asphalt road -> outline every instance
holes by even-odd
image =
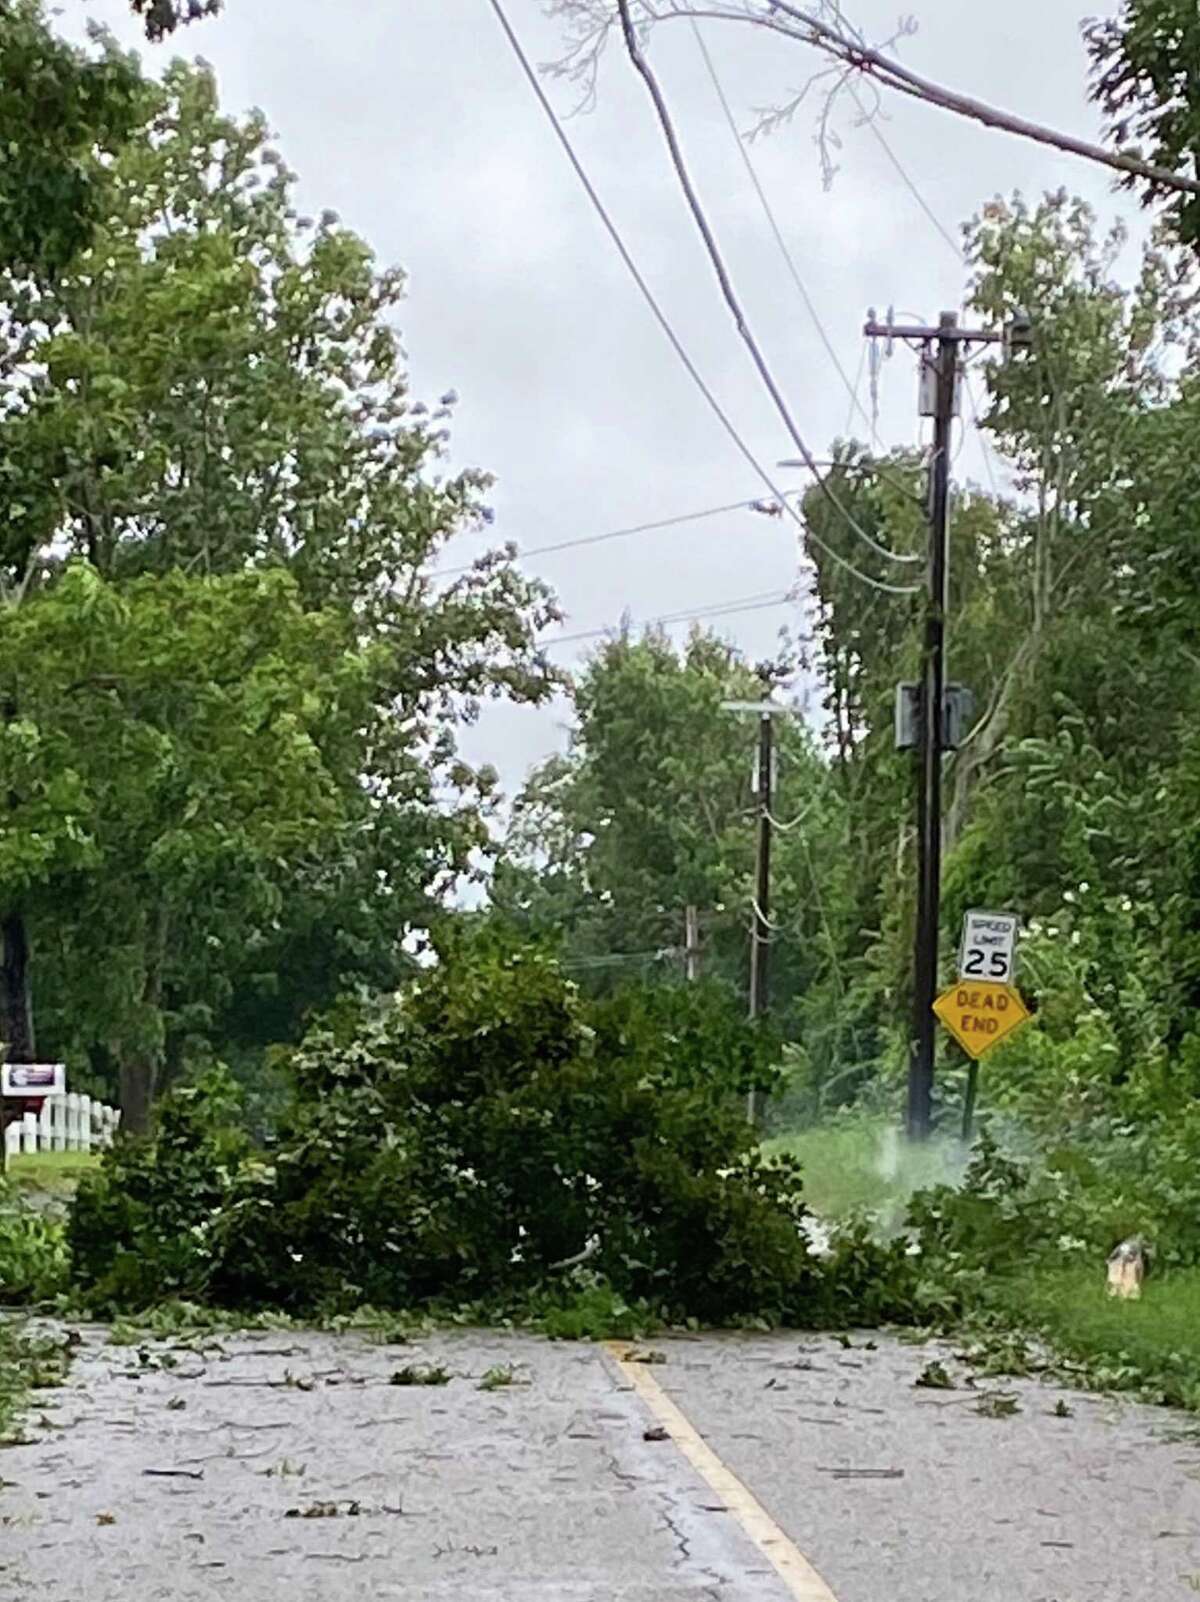
[[[380,1346],[363,1337],[281,1333],[229,1336],[207,1350],[112,1346],[88,1331],[66,1388],[40,1394],[27,1422],[28,1443],[0,1452],[0,1600],[52,1602],[340,1602],[352,1598],[477,1602],[1060,1602],[1158,1602],[1200,1593],[1200,1444],[1182,1416],[1062,1392],[1034,1381],[980,1381],[974,1391],[948,1349],[940,1354],[961,1388],[935,1392],[912,1385],[935,1351],[880,1338],[875,1350],[789,1336],[706,1336],[653,1342],[664,1363],[623,1365],[611,1351],[514,1335],[438,1334],[406,1346]],[[403,1366],[449,1370],[445,1385],[391,1384]],[[978,1399],[1002,1387],[1020,1410],[999,1418],[980,1415]],[[498,1367],[516,1382],[480,1391],[482,1376]],[[1055,1416],[1062,1396],[1073,1414]]]

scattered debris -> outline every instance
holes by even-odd
[[[860,1479],[869,1480],[894,1480],[904,1478],[905,1469],[895,1467],[885,1468],[833,1466],[831,1467],[818,1467],[818,1472],[828,1474],[836,1480]]]
[[[515,1365],[494,1365],[484,1373],[477,1387],[478,1391],[489,1392],[515,1386],[527,1386],[531,1383],[529,1379],[518,1374]]]
[[[196,1481],[203,1480],[205,1472],[201,1469],[173,1468],[147,1468],[142,1470],[143,1477],[168,1478],[184,1478]]]
[[[954,1381],[943,1363],[935,1359],[926,1364],[920,1372],[914,1382],[914,1387],[941,1390],[952,1390],[956,1388]]]
[[[662,1442],[670,1439],[669,1433],[665,1427],[659,1425],[646,1428],[643,1433],[643,1440],[647,1442]]]
[[[115,1525],[116,1521],[116,1516],[110,1512],[101,1512],[96,1515],[96,1523],[99,1527]]]
[[[498,1555],[498,1546],[482,1547],[475,1545],[467,1545],[460,1548],[452,1542],[445,1546],[437,1545],[433,1548],[433,1556],[436,1560],[446,1556],[460,1554],[475,1557],[492,1557]]]
[[[428,1366],[407,1365],[393,1372],[388,1383],[393,1386],[441,1386],[450,1383],[453,1376],[449,1370],[441,1366],[427,1365]]]
[[[1016,1393],[991,1392],[979,1397],[973,1410],[978,1416],[996,1419],[1013,1416],[1021,1411]]]
[[[331,1518],[343,1516],[356,1517],[362,1513],[361,1503],[356,1500],[351,1500],[344,1503],[333,1501],[314,1502],[306,1507],[295,1507],[287,1509],[284,1514],[284,1518],[313,1519]]]
[[[1058,1418],[1069,1418],[1074,1416],[1073,1410],[1065,1400],[1060,1398],[1056,1403],[1050,1415]]]
[[[633,1349],[625,1354],[625,1362],[649,1365],[661,1365],[666,1364],[668,1360],[665,1354],[660,1351],[649,1349]]]
[[[185,1409],[187,1405],[186,1399],[180,1397],[173,1397],[166,1404],[167,1410],[174,1411],[180,1411]]]

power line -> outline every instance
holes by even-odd
[[[856,89],[852,83],[851,94],[863,120],[867,125],[897,174],[937,233],[949,247],[961,267],[965,259],[961,243],[957,242],[933,209],[878,126],[876,118],[868,114]],[[984,431],[969,375],[964,374],[964,386],[981,447],[984,466],[994,498],[999,498],[999,490],[992,458],[992,449]]]
[[[859,397],[859,386],[851,383],[849,376],[825,327],[784,236],[745,140],[741,134],[712,57],[696,19],[693,15],[690,19],[693,34],[726,121],[770,229],[797,291],[809,314],[818,336],[850,397],[852,408],[858,411],[869,428],[877,443],[881,445],[874,422]]]
[[[642,50],[629,12],[629,0],[617,0],[623,34],[629,59],[646,86],[663,133],[673,167],[736,328],[767,391],[791,439],[815,477],[819,489],[854,534],[882,559],[905,563],[921,560],[909,553],[896,554],[875,540],[850,514],[824,479],[752,330],[733,284],[714,234],[695,189],[666,102],[656,76]]]
[[[646,303],[680,361],[735,446],[776,500],[784,506],[812,543],[825,552],[830,559],[870,588],[897,595],[915,594],[918,585],[893,585],[863,572],[813,532],[775,484],[771,476],[751,450],[693,362],[631,254],[616,225],[587,174],[507,16],[502,0],[488,1],[521,68],[585,192]]]
[[[591,535],[566,539],[528,548],[517,548],[514,556],[523,559],[670,528],[741,510],[759,510],[765,515],[772,515],[762,497],[743,500],[715,507]],[[477,563],[473,561],[446,568],[438,569],[430,575],[436,578],[448,577],[471,570]]]
[[[864,376],[870,347],[868,342],[862,341],[859,361],[854,384],[851,393],[851,405],[847,416],[846,435],[850,435],[853,423],[855,409],[865,417],[869,416],[860,399],[862,380]],[[883,448],[873,421],[868,419],[872,428],[872,434],[879,448]]]
[[[765,592],[726,603],[717,603],[650,618],[635,622],[631,626],[643,629],[664,625],[708,619],[773,608],[796,602],[797,596],[794,588],[781,592]],[[625,625],[608,625],[581,631],[539,643],[542,648],[551,649],[564,644],[607,636],[619,630]]]
[[[742,510],[750,510],[769,517],[782,516],[786,508],[771,497],[753,497],[736,502],[590,535],[573,537],[533,547],[513,547],[511,559],[518,560],[606,542],[616,539],[654,532]],[[882,481],[894,484],[918,504],[924,505],[924,500],[898,481],[873,458],[863,464],[829,458],[819,461],[818,465],[827,470],[839,469],[847,473],[877,477]],[[452,577],[472,570],[490,558],[504,553],[494,549],[483,553],[469,562],[429,570],[428,577],[435,580]],[[807,465],[798,461],[784,465],[803,467]],[[786,495],[795,496],[803,492],[789,491]]]

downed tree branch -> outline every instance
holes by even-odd
[[[786,0],[764,0],[762,12],[719,4],[693,5],[677,0],[667,9],[645,6],[650,23],[686,18],[747,24],[820,49],[867,79],[952,114],[1109,168],[1125,177],[1138,179],[1171,191],[1200,196],[1200,178],[1158,166],[1129,151],[1107,149],[1101,145],[1033,121],[960,92],[918,74],[859,37],[853,37]],[[583,46],[577,45],[571,59],[571,69],[578,74]],[[589,42],[596,51],[595,34]],[[568,5],[559,8],[568,13],[572,8]]]

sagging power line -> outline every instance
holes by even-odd
[[[890,594],[907,596],[916,593],[919,586],[912,584],[893,584],[867,574],[811,530],[774,481],[772,476],[750,448],[693,361],[629,249],[581,161],[511,23],[502,0],[488,0],[519,65],[570,164],[623,263],[671,347],[733,444],[774,498],[782,504],[810,542],[825,553],[831,561],[869,588]]]
[[[634,68],[646,86],[667,145],[671,163],[738,332],[792,442],[815,477],[818,488],[850,531],[881,559],[907,564],[921,560],[912,554],[894,552],[876,541],[847,509],[818,468],[816,459],[799,429],[787,401],[753,331],[691,177],[661,86],[640,44],[629,9],[629,0],[617,0],[627,53]]]

